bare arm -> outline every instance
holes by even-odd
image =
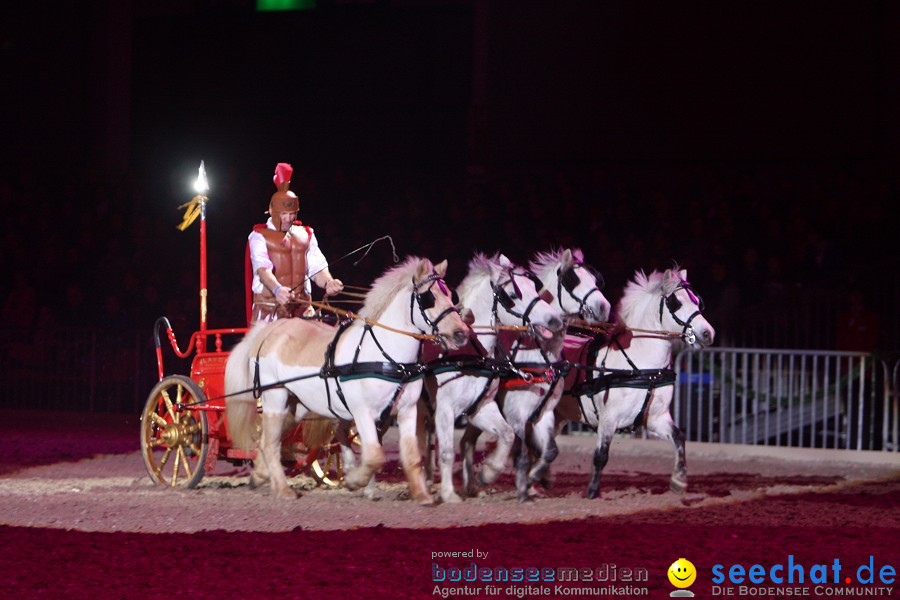
[[[314,275],[313,280],[319,287],[324,288],[326,296],[334,295],[342,291],[343,287],[342,281],[333,277],[327,268],[320,271]]]
[[[283,305],[292,300],[292,295],[290,288],[279,283],[277,279],[269,268],[262,267],[257,270],[260,280],[263,284],[275,296],[277,304]]]

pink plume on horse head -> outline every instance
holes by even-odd
[[[280,191],[288,191],[290,184],[293,170],[291,165],[288,163],[278,163],[276,166],[275,173],[273,179],[276,188]]]

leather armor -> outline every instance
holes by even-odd
[[[310,300],[310,295],[306,293],[304,283],[307,276],[307,268],[306,255],[312,234],[310,227],[302,227],[306,230],[307,236],[298,235],[299,226],[293,224],[290,235],[266,228],[264,224],[253,229],[263,235],[266,242],[269,258],[273,265],[273,273],[280,285],[296,290],[293,295],[301,301],[279,306],[272,292],[269,288],[260,293],[253,294],[253,305],[251,313],[251,323],[261,320],[270,320],[301,315],[310,305],[302,300]]]

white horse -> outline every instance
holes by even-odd
[[[556,367],[562,356],[562,349],[566,338],[564,327],[549,337],[536,338],[536,343],[521,344],[522,339],[511,342],[510,346],[502,349],[516,365],[533,369],[539,373],[530,381],[520,379],[506,382],[501,388],[503,415],[514,431],[520,443],[519,452],[516,458],[516,484],[519,502],[530,501],[529,485],[539,482],[548,485],[544,477],[548,467],[558,453],[554,435],[555,431],[554,410],[563,392],[563,385]],[[556,292],[550,304],[567,318],[577,317],[593,320],[604,320],[609,316],[610,304],[600,291],[595,272],[583,263],[583,256],[580,250],[565,250],[538,254],[530,264],[530,268],[538,278],[539,285]],[[465,431],[461,444],[461,452],[464,458],[464,474],[472,470],[472,449],[479,434],[478,423],[473,422]],[[529,448],[537,455],[537,462],[532,466]],[[504,448],[503,465],[509,452],[508,448]],[[489,468],[496,469],[496,463]]]
[[[598,352],[593,378],[574,390],[574,395],[566,394],[558,407],[558,419],[562,420],[583,421],[597,428],[597,443],[593,460],[593,471],[587,493],[588,498],[598,497],[602,470],[608,461],[609,449],[614,434],[618,429],[644,427],[650,435],[669,440],[673,443],[676,455],[670,486],[673,491],[681,493],[687,488],[687,480],[683,433],[674,423],[669,410],[674,391],[674,373],[671,369],[672,347],[682,342],[695,347],[704,347],[713,343],[715,331],[701,313],[702,304],[687,280],[687,272],[676,268],[661,273],[655,271],[648,276],[639,270],[627,286],[615,312],[626,329]],[[663,332],[675,330],[672,335]]]
[[[361,445],[361,464],[346,475],[344,483],[351,490],[364,487],[385,462],[375,423],[396,412],[400,437],[400,455],[413,500],[425,505],[434,502],[425,484],[416,432],[416,404],[421,392],[422,366],[416,362],[423,334],[438,336],[449,348],[456,348],[467,340],[470,332],[451,302],[450,294],[443,281],[447,262],[434,265],[428,260],[411,257],[375,281],[359,314],[379,327],[358,319],[338,329],[310,320],[284,319],[255,326],[229,356],[225,377],[226,394],[237,394],[226,399],[229,434],[238,447],[252,448],[257,418],[256,402],[249,390],[252,386],[262,390],[262,424],[259,445],[262,460],[257,459],[250,482],[258,484],[269,478],[273,492],[280,497],[291,498],[297,495],[289,488],[280,459],[280,444],[283,422],[289,410],[288,391],[298,398],[293,411],[298,421],[309,411],[347,421],[354,420]]]
[[[502,416],[494,400],[503,371],[508,371],[509,367],[493,359],[493,353],[497,337],[496,332],[490,332],[477,338],[459,351],[431,364],[436,374],[425,384],[434,402],[434,421],[441,478],[440,493],[444,502],[458,502],[462,500],[454,489],[452,471],[455,457],[453,433],[456,418],[465,413],[469,423],[498,437],[498,446],[485,461],[481,473],[482,483],[492,483],[503,469],[515,436],[514,431]],[[471,325],[475,328],[487,326],[523,326],[529,329],[528,335],[549,337],[563,328],[562,314],[546,302],[536,287],[532,274],[513,264],[502,253],[489,258],[478,253],[469,263],[469,271],[457,289],[461,307],[471,313]],[[464,488],[468,495],[476,495],[473,473],[470,469],[463,472]]]

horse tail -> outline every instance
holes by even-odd
[[[260,419],[257,408],[257,403],[252,392],[254,366],[250,363],[251,353],[262,326],[258,326],[250,330],[241,342],[231,351],[226,364],[225,375],[226,415],[229,436],[235,448],[252,449],[257,446]]]

